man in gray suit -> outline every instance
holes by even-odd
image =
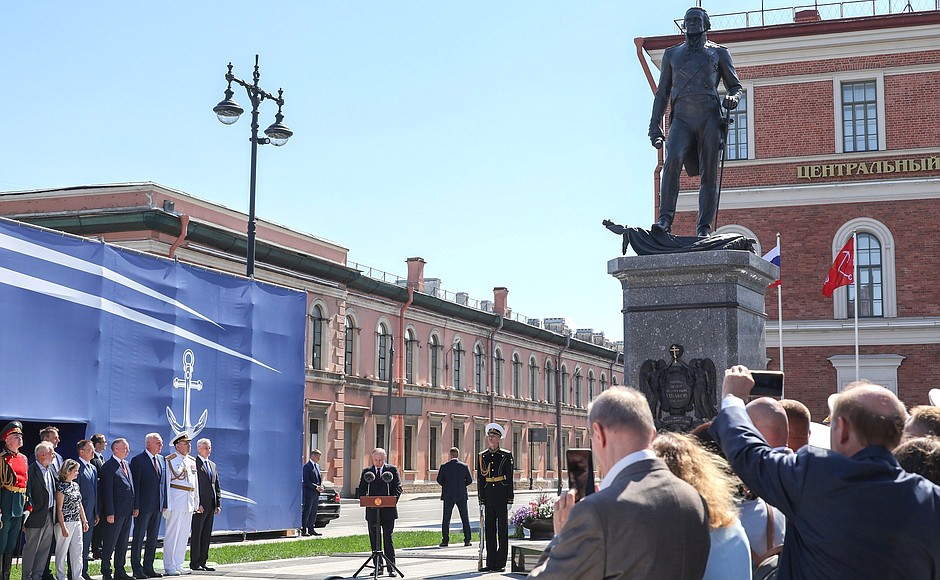
[[[708,514],[704,501],[692,487],[673,475],[665,464],[648,448],[656,434],[651,412],[645,397],[634,388],[614,387],[604,392],[591,403],[589,415],[594,463],[605,477],[598,491],[575,504],[574,489],[562,495],[555,505],[554,523],[556,535],[543,554],[541,564],[529,574],[530,578],[555,579],[618,579],[697,580],[703,577],[710,547]]]

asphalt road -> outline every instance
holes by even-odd
[[[443,503],[439,500],[439,496],[431,494],[420,494],[414,495],[404,494],[399,503],[399,518],[396,522],[395,529],[414,531],[427,530],[436,531],[440,530]],[[332,521],[326,526],[316,530],[328,537],[338,537],[367,533],[364,511],[355,499],[343,499],[339,518]],[[476,496],[471,494],[468,504],[472,532],[478,532],[479,516],[479,504]],[[455,542],[460,539],[461,527],[459,515],[455,508],[451,520],[451,541]],[[516,505],[532,500],[540,492],[536,491],[516,491]],[[553,489],[548,495],[554,495]]]

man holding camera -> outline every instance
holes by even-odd
[[[481,571],[501,572],[505,570],[508,553],[508,506],[513,503],[514,496],[513,479],[513,457],[509,451],[500,448],[500,442],[505,434],[504,428],[495,422],[485,426],[487,448],[478,457],[478,493],[480,505],[484,507],[486,557],[486,567]]]
[[[627,579],[689,580],[703,578],[710,547],[709,520],[705,503],[694,488],[672,474],[664,462],[649,449],[656,434],[652,415],[645,397],[633,388],[613,387],[603,392],[590,404],[589,415],[594,463],[604,478],[599,490],[576,503],[574,488],[561,496],[555,504],[554,520],[555,536],[542,555],[539,566],[529,574],[530,578],[567,580],[573,578],[585,580],[610,578]]]

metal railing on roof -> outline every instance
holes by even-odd
[[[768,26],[793,23],[798,12],[809,10],[816,10],[821,20],[887,15],[908,12],[940,10],[940,0],[848,0],[844,2],[827,3],[768,9],[723,14],[709,15],[712,30],[724,30]],[[683,22],[681,18],[674,21],[679,33],[684,33]]]

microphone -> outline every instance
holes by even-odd
[[[367,471],[364,475],[363,477],[366,482],[369,483],[373,482],[375,479],[375,474],[371,471]]]
[[[391,472],[386,471],[382,474],[381,478],[383,482],[388,483],[389,483],[393,480],[393,476]]]

